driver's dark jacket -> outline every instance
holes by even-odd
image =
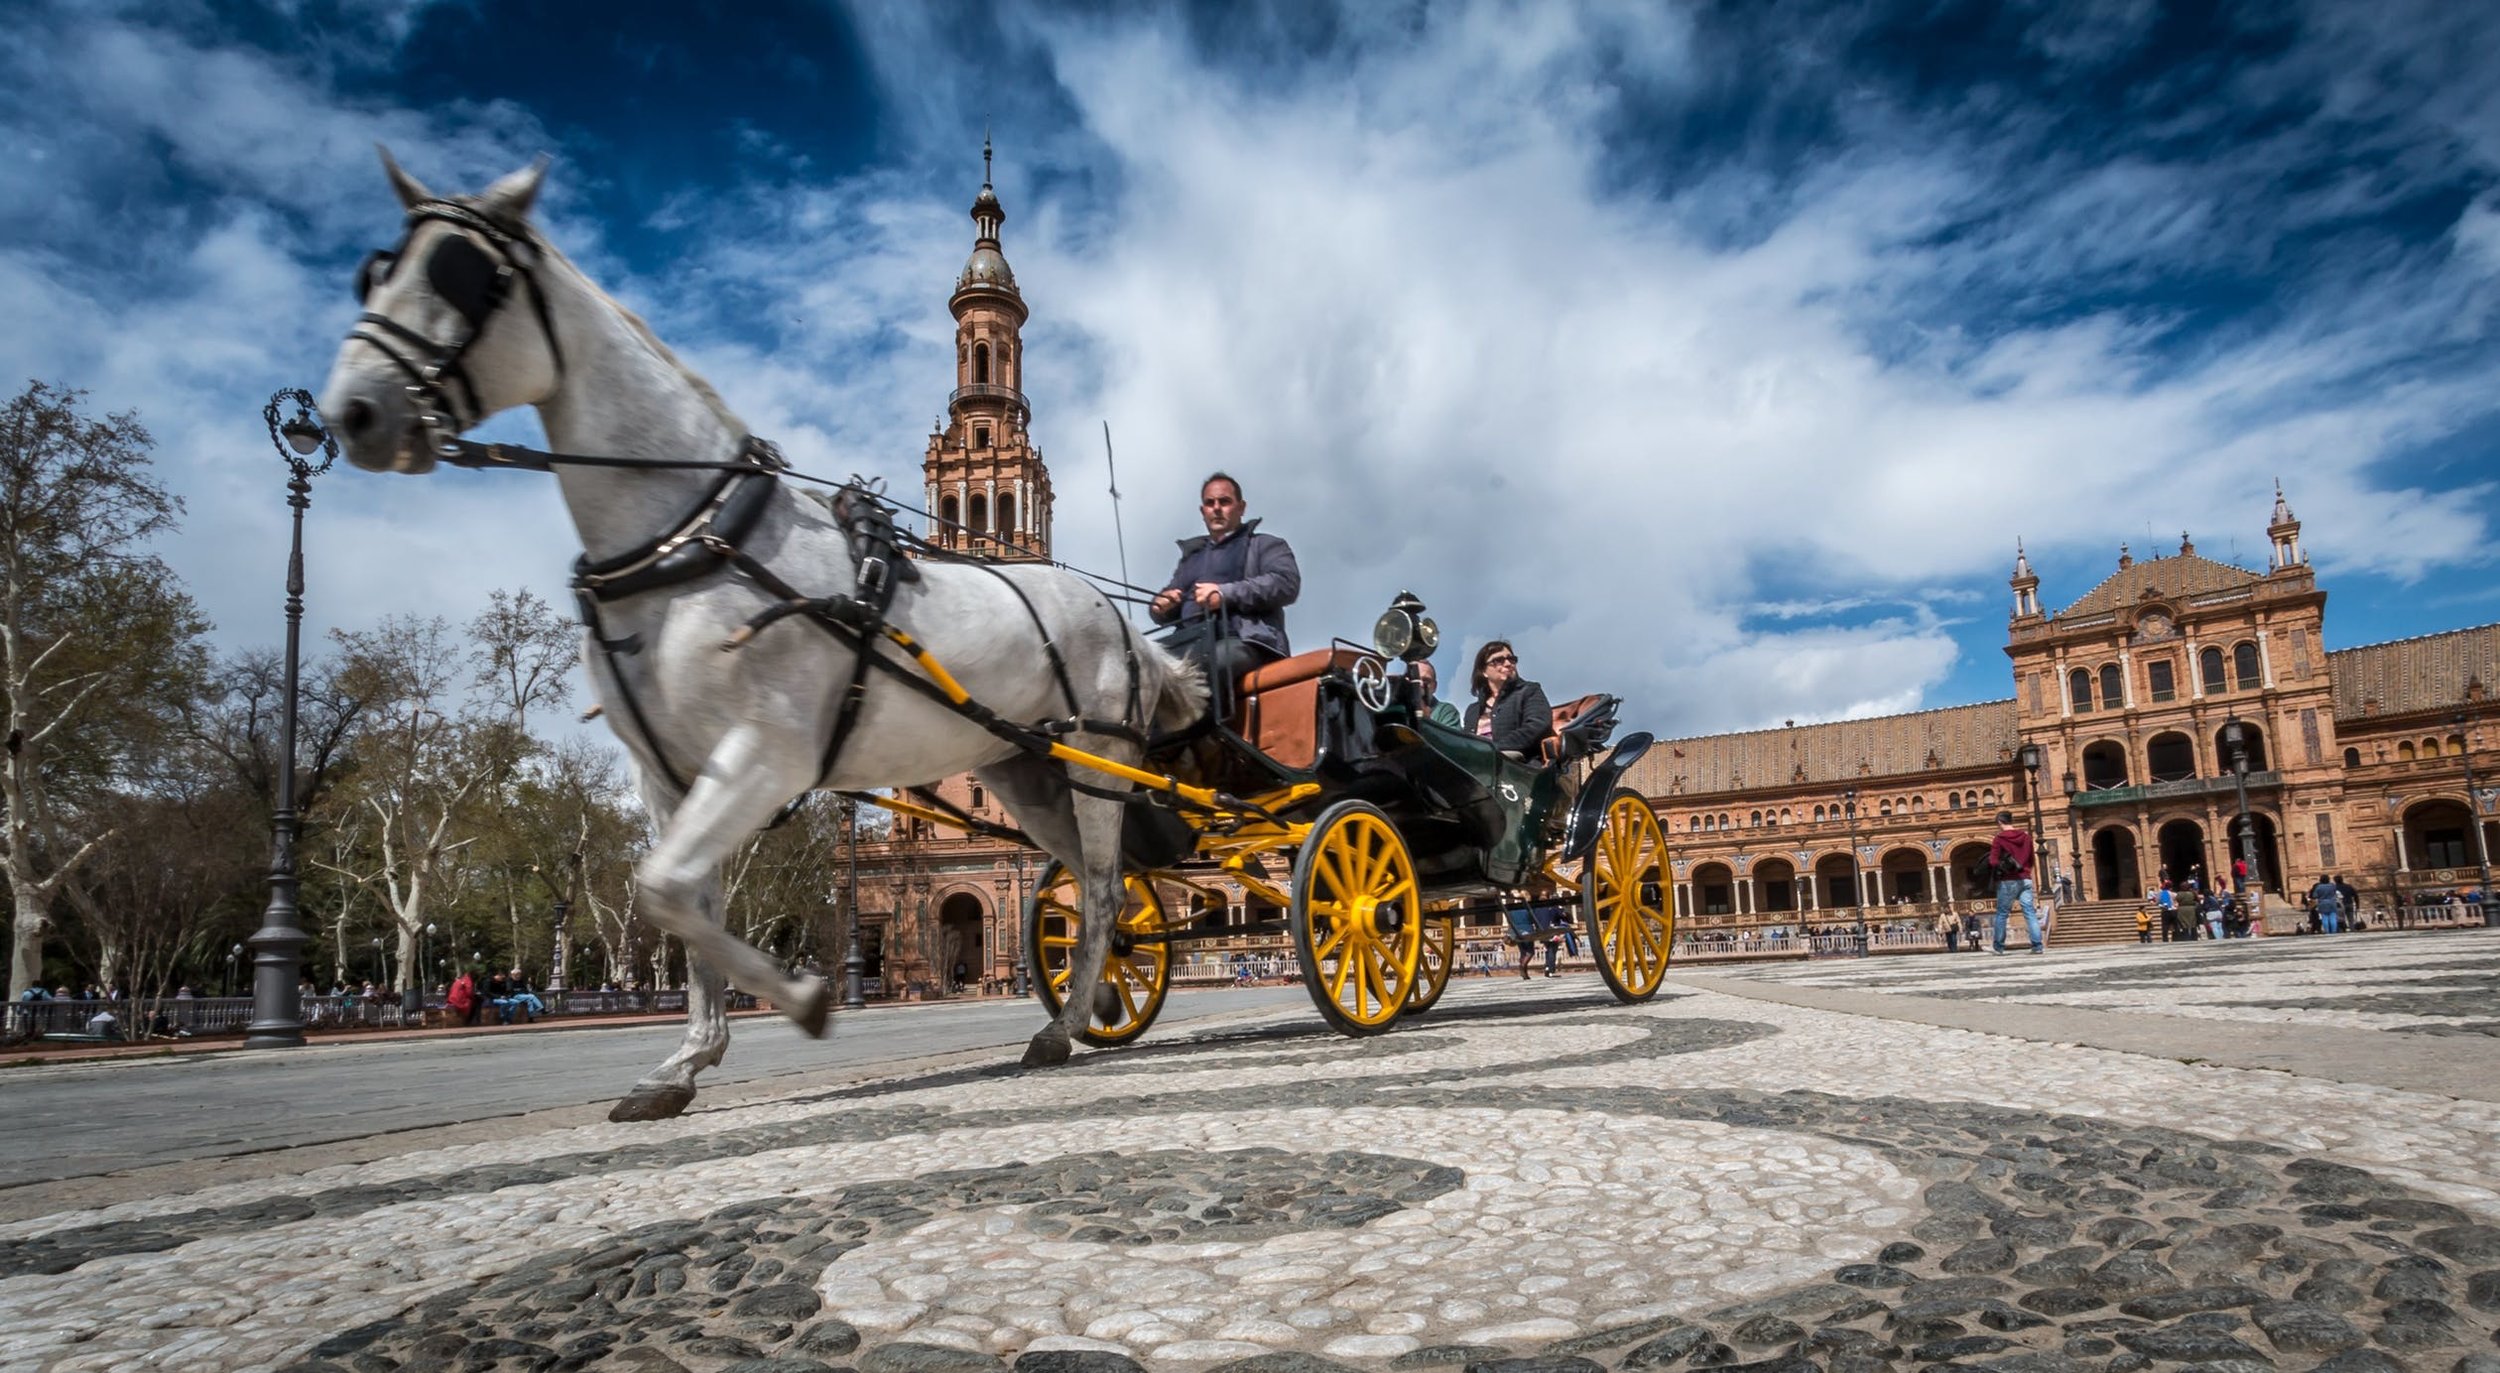
[[[1552,731],[1552,713],[1546,696],[1538,682],[1515,678],[1511,690],[1495,705],[1490,741],[1498,750],[1535,757]],[[1485,699],[1480,696],[1468,706],[1461,728],[1468,734],[1475,734],[1485,706]]]
[[[1288,543],[1280,537],[1256,532],[1259,520],[1246,520],[1233,537],[1216,546],[1206,534],[1179,541],[1181,558],[1165,588],[1183,592],[1183,603],[1168,614],[1149,610],[1158,623],[1190,622],[1204,614],[1187,595],[1201,581],[1217,583],[1237,637],[1282,657],[1291,655],[1283,611],[1298,599],[1300,584],[1299,565]]]

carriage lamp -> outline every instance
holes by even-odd
[[[1427,659],[1438,646],[1438,625],[1423,614],[1425,604],[1410,591],[1401,591],[1374,626],[1373,645],[1383,657],[1401,659],[1410,663]]]

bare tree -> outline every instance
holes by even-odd
[[[152,439],[131,413],[91,419],[80,412],[81,393],[35,382],[0,409],[0,692],[7,700],[6,756],[0,763],[0,870],[11,891],[11,1002],[41,974],[45,939],[63,883],[111,839],[112,826],[80,811],[110,781],[142,769],[172,685],[202,668],[197,639],[205,627],[168,567],[141,550],[149,538],[172,527],[181,506],[150,475]]]

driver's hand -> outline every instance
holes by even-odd
[[[1182,604],[1184,593],[1177,588],[1167,588],[1156,595],[1149,606],[1152,613],[1159,615],[1169,614],[1177,610]]]
[[[1221,608],[1223,603],[1222,593],[1217,583],[1197,583],[1192,593],[1193,600],[1204,610],[1212,612]]]

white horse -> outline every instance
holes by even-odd
[[[772,474],[777,459],[651,332],[539,237],[528,221],[545,162],[505,177],[476,197],[437,198],[384,153],[383,162],[408,218],[398,252],[374,255],[358,278],[367,313],[342,347],[319,403],[352,462],[365,469],[422,475],[443,458],[478,458],[451,440],[494,412],[535,404],[553,449],[553,470],[592,574],[608,573],[594,589],[584,658],[603,711],[632,755],[659,838],[638,870],[643,913],[690,950],[689,1025],[684,1043],[611,1110],[615,1120],[673,1117],[694,1099],[696,1073],[720,1061],[727,1044],[722,977],[771,999],[810,1035],[825,1032],[832,988],[820,977],[794,977],[721,926],[719,862],[793,798],[811,790],[918,786],[971,770],[1038,844],[1080,877],[1085,912],[1069,985],[1096,988],[1120,901],[1121,781],[1088,777],[1101,796],[1071,787],[1068,769],[950,709],[896,671],[860,668],[855,645],[804,614],[770,625],[733,653],[723,644],[791,593],[841,599],[873,588],[883,568],[871,561],[865,580],[843,521]],[[904,569],[887,619],[931,651],[974,700],[1009,722],[1063,721],[1068,744],[1126,764],[1138,760],[1142,732],[1187,724],[1205,704],[1203,677],[1140,636],[1090,583],[1056,568],[919,561]],[[1071,994],[1023,1055],[1027,1067],[1063,1062],[1099,998]],[[863,689],[837,747],[830,748],[855,681]],[[570,455],[626,461],[599,466],[566,461]]]

